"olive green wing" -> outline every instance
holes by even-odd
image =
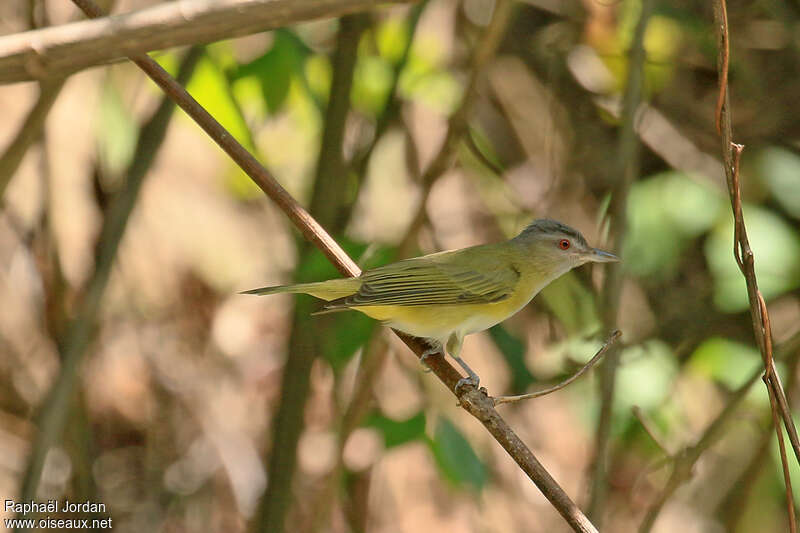
[[[427,256],[395,263],[364,272],[360,278],[362,283],[357,293],[331,303],[329,309],[379,305],[417,306],[428,305],[454,305],[498,302],[508,298],[513,292],[520,275],[512,266],[501,261],[482,260],[477,268],[474,262],[452,255]]]

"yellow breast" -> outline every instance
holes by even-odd
[[[380,306],[361,306],[353,308],[390,326],[415,336],[446,340],[450,334],[457,331],[464,335],[487,329],[513,315],[529,302],[541,288],[521,278],[511,297],[499,302],[480,304],[409,306],[384,305]]]

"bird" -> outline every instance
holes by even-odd
[[[544,218],[532,221],[517,236],[505,241],[435,253],[399,261],[367,270],[355,277],[305,283],[264,287],[245,291],[240,294],[268,295],[282,293],[304,293],[328,302],[317,314],[355,310],[409,335],[425,338],[429,347],[421,356],[423,362],[431,355],[448,353],[469,376],[458,381],[454,391],[467,384],[478,387],[481,379],[460,356],[465,335],[488,329],[515,314],[526,305],[548,284],[572,269],[588,262],[604,263],[620,261],[616,255],[590,246],[579,231],[558,221]]]

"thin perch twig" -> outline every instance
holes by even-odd
[[[343,274],[353,276],[360,274],[360,270],[355,263],[327,233],[278,183],[227,131],[154,61],[145,55],[135,55],[130,58],[143,70],[203,128],[287,215],[303,234],[316,245]],[[597,532],[595,527],[546,470],[522,441],[497,412],[486,394],[469,385],[461,387],[455,392],[456,385],[463,376],[443,358],[437,357],[426,361],[433,372],[458,398],[461,406],[479,420],[535,484],[575,531],[584,532]],[[394,331],[419,357],[427,348],[426,341]],[[92,18],[103,15],[91,0],[72,0]]]
[[[742,210],[741,191],[739,174],[740,162],[743,146],[733,142],[730,103],[730,92],[728,87],[729,47],[729,30],[725,0],[715,0],[714,5],[715,23],[718,29],[718,68],[719,92],[716,110],[715,124],[721,136],[724,166],[734,220],[734,257],[746,281],[752,323],[755,339],[761,353],[765,370],[764,379],[769,396],[781,452],[781,461],[784,472],[787,497],[787,510],[792,533],[796,531],[795,514],[791,484],[788,475],[788,462],[785,452],[779,418],[780,414],[797,460],[800,464],[800,443],[782,385],[774,364],[769,314],[758,285],[754,267],[754,255],[750,246]]]
[[[501,396],[492,399],[495,406],[506,403],[510,403],[537,398],[553,393],[564,388],[580,377],[596,364],[616,340],[618,340],[622,334],[620,330],[614,330],[594,356],[576,372],[566,379],[556,385],[532,393],[510,396]]]

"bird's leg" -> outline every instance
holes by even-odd
[[[432,339],[425,339],[425,341],[428,345],[428,349],[423,352],[420,357],[420,362],[426,367],[424,371],[425,373],[433,371],[429,366],[426,361],[428,357],[436,355],[440,355],[444,356],[444,352],[441,343]]]
[[[463,336],[455,332],[448,339],[446,347],[447,351],[453,358],[465,371],[468,375],[468,377],[460,379],[457,383],[454,390],[457,394],[461,386],[469,384],[477,388],[480,382],[479,376],[468,366],[464,360],[460,358],[460,354],[463,342]]]

